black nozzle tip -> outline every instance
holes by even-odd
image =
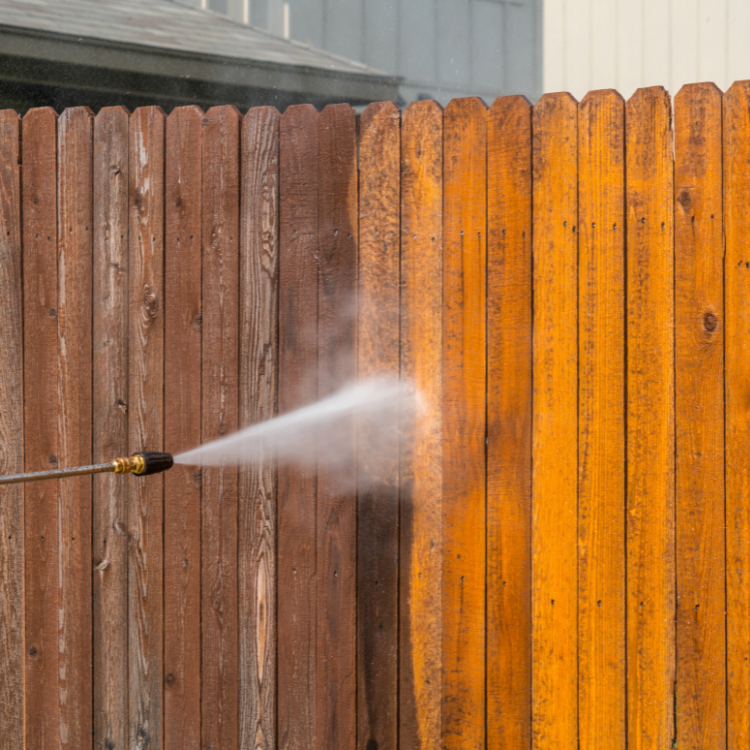
[[[150,452],[144,451],[137,454],[143,458],[144,462],[144,469],[136,475],[140,476],[144,476],[162,472],[172,468],[174,462],[171,454],[162,452]]]

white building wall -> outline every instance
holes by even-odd
[[[750,0],[544,0],[543,37],[543,88],[544,92],[569,91],[580,100],[590,89],[615,88],[628,99],[639,86],[664,85],[673,96],[687,82],[713,81],[724,91],[736,80],[750,79]]]

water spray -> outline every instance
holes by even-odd
[[[147,476],[165,471],[173,466],[173,457],[170,453],[142,451],[129,457],[115,459],[109,462],[93,465],[4,476],[0,476],[0,485],[26,482],[49,479],[54,479],[102,473],[127,474],[131,473],[137,476]]]

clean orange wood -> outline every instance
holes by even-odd
[[[103,108],[94,121],[93,176],[94,201],[93,214],[93,422],[93,462],[102,462],[128,454],[128,370],[128,111],[121,107]],[[128,675],[127,648],[128,627],[127,570],[127,483],[113,474],[100,474],[93,477],[93,621],[94,747],[127,747]]]
[[[2,110],[0,114],[0,287],[4,291],[0,298],[0,359],[3,375],[0,385],[0,445],[4,446],[0,458],[0,475],[23,472],[23,309],[21,262],[21,204],[20,165],[21,156],[20,117],[13,110]],[[3,635],[0,647],[0,735],[10,748],[24,748],[24,697],[22,688],[24,681],[24,547],[23,532],[24,524],[23,487],[11,485],[0,490],[0,631]]]
[[[279,112],[271,107],[249,109],[242,122],[241,131],[240,225],[239,412],[242,427],[272,418],[276,412],[278,398],[279,322]],[[277,476],[271,464],[260,466],[240,467],[239,478],[239,653],[239,747],[253,747],[259,750],[271,750],[276,747],[277,589],[276,562],[277,538]],[[244,637],[247,632],[255,634],[253,638]]]
[[[279,267],[279,357],[278,410],[282,414],[315,400],[317,392],[318,229],[318,114],[311,105],[289,107],[280,120]],[[316,505],[317,487],[314,473],[294,466],[281,466],[278,471],[278,545],[277,549],[278,601],[277,734],[279,750],[311,750],[315,748],[316,682]]]
[[[531,259],[532,217],[532,175],[531,104],[522,96],[497,98],[488,113],[488,158],[487,385],[487,746],[504,750],[531,746],[531,470],[532,384],[532,266]]]
[[[166,117],[159,107],[137,109],[131,116],[129,126],[129,318],[128,389],[130,450],[164,450],[164,251],[165,199],[164,152]],[[163,747],[163,640],[163,475],[159,474],[140,481],[129,481],[129,603],[128,614],[129,658],[129,747]]]
[[[316,653],[317,669],[315,746],[322,748],[353,748],[356,743],[356,559],[357,523],[356,488],[357,468],[354,460],[348,465],[329,470],[322,464],[318,467],[317,502],[317,580]],[[318,321],[318,397],[328,396],[356,377],[356,310],[358,225],[356,120],[353,109],[347,104],[328,105],[318,117],[319,216]],[[354,418],[348,424],[352,440],[357,439]]]
[[[681,88],[674,103],[675,141],[675,320],[676,496],[677,622],[676,626],[677,744],[688,750],[726,747],[726,664],[724,426],[724,312],[722,198],[722,94],[714,84],[697,84]]]
[[[423,410],[402,425],[401,460],[399,647],[399,745],[402,750],[430,750],[441,745],[441,662],[442,498],[442,216],[443,156],[442,147],[443,109],[434,101],[411,103],[404,112],[401,135],[401,319],[401,377],[411,379],[423,398]]]
[[[442,667],[442,744],[448,750],[482,747],[485,742],[485,556],[486,528],[485,453],[486,427],[486,344],[487,192],[487,114],[485,104],[476,97],[451,101],[444,113],[444,171],[443,340],[443,498]]]
[[[625,312],[625,102],[615,90],[590,92],[578,106],[579,342],[579,445],[578,556],[579,730],[581,750],[624,750],[626,741],[625,560]]]
[[[239,245],[240,115],[235,107],[226,106],[211,109],[204,117],[202,143],[203,203],[202,215],[203,313],[202,416],[202,441],[207,442],[235,432],[238,427],[238,341]],[[225,750],[233,750],[238,744],[238,642],[237,469],[233,466],[203,468],[202,525],[201,545],[202,643],[201,677],[202,691],[202,746]]]
[[[577,256],[578,252],[577,215],[577,102],[568,94],[545,95],[533,108],[533,240],[534,276],[533,388],[532,529],[533,747],[540,750],[572,750],[578,746],[577,562],[577,388],[578,384],[577,349]]]
[[[202,110],[192,106],[175,108],[167,119],[165,151],[165,223],[164,294],[166,299],[164,322],[164,374],[166,398],[164,402],[164,441],[169,451],[175,454],[195,447],[201,442],[201,231],[202,227],[201,136]],[[166,749],[197,747],[201,740],[201,690],[202,682],[201,645],[201,471],[193,466],[178,465],[164,476],[164,741]]]
[[[87,107],[67,109],[58,120],[58,389],[61,409],[59,424],[59,462],[62,467],[91,464],[92,379],[92,295],[93,173],[92,155],[93,115]],[[60,482],[59,519],[60,540],[58,658],[61,747],[82,748],[92,747],[92,678],[91,567],[92,478],[84,475]]]
[[[674,459],[674,361],[673,154],[669,95],[660,87],[637,90],[626,105],[627,299],[627,674],[628,748],[635,750],[670,746],[673,740],[675,656]]]
[[[30,110],[23,119],[22,133],[23,309],[24,353],[24,466],[26,471],[38,471],[58,468],[58,430],[59,404],[57,387],[58,347],[57,218],[57,151],[56,146],[57,114],[50,108]],[[59,482],[31,483],[25,487],[25,647],[26,651],[25,698],[26,746],[29,750],[46,750],[59,747],[58,666],[58,502]]]
[[[398,743],[398,625],[399,453],[397,424],[390,440],[377,440],[371,425],[359,423],[358,427],[359,467],[357,571],[357,747],[366,750],[376,744],[379,750],[396,750]],[[359,233],[358,376],[360,380],[380,375],[397,378],[399,373],[399,287],[400,113],[393,103],[378,103],[367,106],[360,120]]]
[[[725,333],[726,507],[727,747],[735,750],[750,745],[750,719],[746,710],[750,699],[750,629],[746,626],[750,619],[750,504],[746,501],[750,494],[750,354],[750,297],[747,292],[750,275],[750,258],[747,249],[747,229],[750,224],[750,206],[747,200],[747,166],[750,161],[750,81],[736,82],[723,97],[723,200],[725,247],[724,276]],[[723,324],[717,315],[717,328]]]

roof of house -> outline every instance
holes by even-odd
[[[0,0],[0,26],[70,35],[84,39],[108,41],[203,55],[216,55],[243,60],[318,68],[344,73],[384,75],[362,64],[290,40],[286,40],[211,12],[164,0]]]

